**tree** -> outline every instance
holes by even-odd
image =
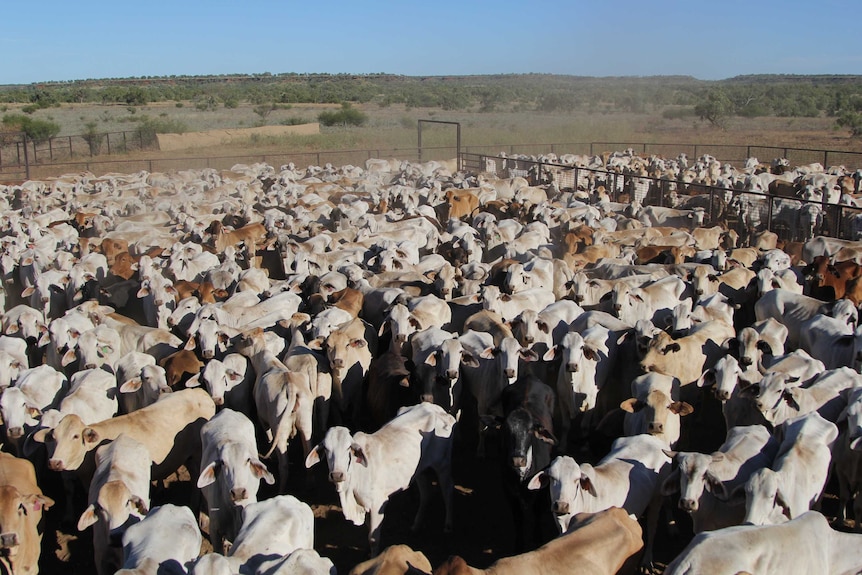
[[[2,121],[3,125],[9,129],[22,131],[31,139],[38,142],[44,141],[57,135],[61,129],[57,123],[50,121],[33,118],[20,114],[8,114],[3,116]]]
[[[715,126],[724,129],[728,118],[734,113],[734,107],[731,100],[723,90],[712,90],[707,95],[706,101],[698,103],[695,107],[695,112],[701,119],[705,119]]]
[[[100,154],[102,142],[104,134],[97,132],[97,123],[94,121],[90,121],[85,124],[86,131],[81,137],[87,142],[91,156],[95,156]]]
[[[862,136],[862,113],[853,111],[846,111],[841,113],[836,122],[837,126],[849,129],[852,137],[858,137]]]
[[[276,104],[269,102],[270,103],[260,104],[253,108],[253,112],[260,117],[260,124],[261,126],[266,124],[266,120],[270,113],[277,108]]]
[[[350,103],[344,102],[340,110],[331,112],[327,111],[321,112],[318,116],[318,121],[325,126],[347,125],[360,126],[367,120],[367,115],[353,108]]]

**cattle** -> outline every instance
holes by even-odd
[[[257,501],[257,493],[261,479],[272,485],[276,481],[264,464],[258,459],[253,424],[244,414],[229,409],[224,409],[201,427],[201,444],[202,448],[201,471],[197,483],[207,504],[209,523],[209,537],[215,551],[224,551],[224,540],[233,541],[238,533],[242,509],[249,504]]]
[[[362,397],[362,390],[373,355],[376,350],[376,339],[370,325],[359,318],[354,318],[342,327],[333,331],[322,341],[318,339],[309,341],[307,345],[310,349],[325,351],[329,364],[329,369],[332,379],[332,399],[337,412],[334,414],[349,425],[356,425],[359,419]]]
[[[831,529],[826,518],[816,511],[808,511],[792,521],[778,525],[758,526],[745,525],[703,533],[696,536],[664,572],[668,575],[692,575],[696,573],[708,573],[716,575],[738,575],[742,573],[760,573],[765,565],[770,572],[794,573],[803,574],[813,572],[836,573],[856,573],[862,566],[862,554],[860,550],[860,535],[843,533]]]
[[[529,482],[528,488],[535,490],[546,484],[550,486],[551,503],[561,532],[565,532],[573,515],[582,512],[594,513],[613,507],[619,507],[635,517],[641,516],[649,509],[645,550],[643,561],[648,564],[652,559],[652,549],[661,501],[659,487],[669,472],[670,459],[663,453],[664,441],[646,434],[621,438],[614,442],[609,453],[595,467],[585,463],[579,464],[569,456],[558,456],[546,470],[536,474]]]
[[[838,428],[815,412],[786,421],[782,426],[779,434],[782,438],[776,457],[769,467],[755,471],[742,486],[745,494],[745,522],[755,525],[774,524],[798,517],[818,502],[829,476],[832,446],[838,436]]]
[[[831,421],[836,420],[847,403],[840,393],[849,388],[862,386],[862,375],[846,366],[836,369],[822,372],[805,387],[799,387],[799,377],[784,372],[776,371],[768,372],[761,381],[746,388],[744,394],[750,396],[769,423],[777,426],[792,418],[816,411]]]
[[[43,512],[54,505],[54,500],[44,495],[37,483],[36,474],[32,463],[7,453],[0,453],[0,512],[0,548],[3,552],[3,562],[10,573],[38,573],[42,538],[41,523]]]
[[[503,470],[503,486],[516,526],[516,547],[521,550],[536,546],[538,541],[546,539],[541,522],[541,510],[547,509],[547,500],[537,496],[528,489],[529,482],[534,475],[546,467],[551,462],[551,449],[557,442],[554,432],[552,419],[554,411],[555,398],[553,390],[534,376],[527,375],[505,388],[501,394],[503,413],[502,417],[484,417],[483,422],[500,430],[501,441],[500,458]]]
[[[146,574],[166,572],[191,562],[199,555],[202,537],[193,513],[188,507],[166,504],[152,508],[142,521],[128,527],[122,537],[123,553],[123,562],[122,567],[117,573],[121,575]]]
[[[54,443],[54,452],[48,463],[50,468],[57,471],[78,469],[83,463],[89,452],[93,451],[103,442],[112,440],[123,433],[143,444],[147,448],[153,465],[153,479],[162,479],[183,464],[192,471],[196,472],[200,454],[200,426],[215,414],[215,406],[207,393],[200,390],[185,390],[165,396],[161,401],[131,413],[88,425],[76,414],[65,415],[55,428],[46,433],[44,440]]]
[[[163,367],[155,365],[155,357],[139,352],[130,352],[116,361],[117,388],[120,393],[120,403],[124,413],[129,413],[153,403],[164,393],[168,393],[172,389],[167,385],[166,373]]]
[[[462,219],[472,215],[479,205],[479,197],[470,190],[460,190],[450,189],[445,192],[446,212],[446,220],[457,219]]]
[[[392,494],[406,489],[415,479],[420,492],[420,506],[413,525],[414,530],[422,523],[430,483],[421,473],[428,469],[434,470],[443,495],[446,512],[444,529],[448,532],[452,529],[452,499],[454,487],[451,474],[452,433],[455,419],[439,406],[428,402],[402,409],[398,416],[372,434],[358,433],[351,435],[347,428],[336,426],[329,429],[323,441],[310,452],[305,461],[306,467],[311,467],[324,458],[329,469],[329,480],[335,485],[345,518],[357,525],[365,523],[368,514],[369,535],[368,540],[372,556],[379,552],[380,531],[387,503]]]
[[[279,479],[279,491],[285,490],[288,471],[288,441],[298,435],[305,454],[309,453],[312,434],[312,420],[314,397],[310,387],[307,374],[291,372],[267,347],[260,328],[244,333],[237,347],[239,352],[250,360],[255,373],[255,379],[252,392],[259,422],[270,443],[270,448],[263,458],[268,458],[275,452],[278,461]]]
[[[453,556],[433,571],[433,575],[561,575],[572,572],[573,568],[582,575],[610,575],[636,572],[639,553],[643,547],[641,526],[621,509],[615,507],[596,513],[580,513],[574,516],[566,533],[534,551],[498,560],[486,570],[470,568],[461,557]]]
[[[650,320],[660,325],[665,325],[672,314],[672,310],[681,300],[685,287],[684,282],[677,277],[673,276],[655,281],[642,287],[630,287],[627,283],[619,282],[613,287],[611,300],[614,314],[624,322],[633,325],[640,320]]]
[[[703,454],[695,452],[667,452],[674,457],[677,466],[664,481],[660,490],[665,496],[679,492],[679,507],[691,515],[695,534],[739,524],[744,519],[744,508],[740,505],[727,504],[727,500],[736,488],[742,485],[755,471],[771,464],[778,450],[778,443],[762,425],[734,427],[730,429],[723,444],[713,454]]]
[[[815,258],[803,271],[806,277],[811,277],[812,290],[817,289],[817,295],[822,295],[826,299],[842,299],[847,291],[848,282],[862,274],[862,265],[852,260],[832,262],[830,257],[823,255]]]
[[[683,386],[696,382],[704,370],[715,363],[726,352],[721,346],[735,335],[732,327],[720,321],[710,321],[702,324],[688,335],[675,340],[664,332],[659,333],[649,344],[648,349],[641,362],[641,366],[644,371],[652,371],[676,377]]]
[[[195,387],[201,385],[209,392],[217,408],[226,407],[245,413],[251,413],[252,397],[254,375],[247,358],[237,353],[232,353],[225,356],[223,360],[213,359],[209,360],[201,371],[186,381],[186,387]]]
[[[802,321],[799,327],[799,348],[807,352],[817,359],[823,362],[827,369],[835,369],[841,367],[850,367],[858,371],[862,365],[862,326],[855,329],[845,321],[821,314],[818,314],[808,320]]]
[[[679,381],[665,375],[650,373],[639,377],[632,381],[632,398],[625,401],[620,406],[626,413],[624,420],[624,433],[629,436],[648,434],[660,438],[670,450],[676,445],[680,434],[680,417],[688,415],[693,411],[692,405],[679,400]]]
[[[350,571],[348,575],[405,575],[411,568],[426,573],[430,573],[432,569],[429,559],[420,551],[416,551],[406,545],[399,544],[389,546],[376,557],[355,565]]]
[[[96,470],[89,487],[88,506],[78,520],[77,528],[80,532],[93,525],[94,558],[97,571],[100,575],[112,574],[120,567],[122,560],[119,547],[113,543],[120,541],[128,526],[140,520],[148,514],[150,502],[149,492],[150,484],[150,456],[145,446],[122,433],[116,439],[96,450]]]

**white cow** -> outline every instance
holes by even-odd
[[[401,410],[399,415],[372,434],[358,433],[352,436],[347,428],[337,426],[329,429],[324,439],[306,458],[306,467],[311,467],[325,457],[329,470],[329,479],[336,487],[344,516],[357,525],[362,525],[369,513],[369,540],[372,556],[379,552],[380,530],[387,503],[392,494],[405,489],[416,479],[420,489],[420,505],[413,528],[420,526],[424,516],[429,482],[420,474],[427,469],[434,469],[441,489],[446,510],[445,531],[452,530],[452,499],[454,487],[451,474],[452,433],[455,419],[439,406],[425,402]]]
[[[258,458],[253,424],[244,414],[224,408],[201,428],[201,446],[202,450],[201,471],[197,483],[207,503],[209,522],[209,537],[214,549],[219,551],[224,549],[224,540],[233,541],[240,527],[239,522],[242,508],[257,501],[257,493],[261,478],[271,485],[276,481],[272,475]]]
[[[718,450],[710,455],[693,452],[670,452],[678,465],[661,487],[664,496],[680,492],[679,507],[691,515],[695,534],[738,524],[744,519],[744,508],[740,505],[731,505],[726,502],[733,490],[744,484],[751,474],[771,463],[778,449],[778,443],[762,425],[733,427],[728,432],[726,440]]]
[[[664,441],[649,435],[643,434],[638,436],[620,438],[615,441],[610,452],[595,467],[585,463],[579,464],[569,456],[557,457],[546,470],[535,474],[528,484],[528,489],[535,490],[549,483],[552,505],[561,533],[565,532],[572,515],[583,512],[593,513],[613,507],[620,507],[632,515],[639,517],[649,509],[647,521],[647,543],[642,562],[647,563],[651,561],[651,551],[661,503],[660,486],[669,473],[670,459],[663,451]]]
[[[745,493],[745,522],[756,525],[774,524],[795,518],[807,511],[819,500],[827,481],[832,456],[831,448],[838,436],[838,429],[835,424],[812,412],[785,422],[776,432],[783,437],[777,455],[771,467],[758,470],[749,477],[743,488]]]
[[[744,573],[781,573],[789,575],[807,575],[811,573],[857,574],[862,568],[862,536],[838,532],[831,529],[827,519],[818,512],[810,511],[789,522],[778,525],[756,526],[739,526],[698,534],[665,570],[666,575],[692,575],[702,573],[714,575],[738,575]]]
[[[643,434],[650,434],[662,440],[668,448],[672,449],[676,444],[680,435],[680,417],[688,415],[693,412],[692,406],[685,402],[679,401],[679,379],[656,373],[650,373],[635,378],[631,383],[632,397],[619,406],[626,412],[624,419],[624,433],[628,436]]]
[[[142,521],[128,527],[123,535],[123,568],[116,572],[119,575],[154,574],[188,564],[199,556],[202,537],[196,520],[192,512],[188,507],[166,504],[152,508]]]
[[[88,506],[80,517],[77,526],[79,532],[95,524],[93,535],[94,557],[97,571],[100,575],[113,574],[121,565],[120,549],[110,545],[111,538],[120,539],[129,525],[141,520],[149,512],[150,466],[150,455],[141,443],[121,433],[116,439],[96,450],[96,471],[89,487]]]
[[[292,495],[280,495],[260,502],[249,503],[242,510],[242,526],[228,553],[227,557],[233,573],[271,573],[270,569],[288,555],[299,549],[314,549],[314,515],[310,506]]]

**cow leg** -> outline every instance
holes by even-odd
[[[839,499],[838,510],[836,520],[837,526],[842,526],[847,517],[847,508],[850,502],[851,495],[850,486],[847,479],[844,474],[839,471],[837,474],[839,490]],[[856,510],[858,497],[854,501],[854,515],[856,519],[856,524],[858,527],[860,517]]]
[[[373,505],[372,508],[369,512],[369,537],[368,537],[370,553],[370,557],[375,557],[379,554],[380,545],[381,527],[387,503],[388,501],[380,505],[376,510]]]
[[[279,494],[283,494],[287,492],[288,464],[288,450],[279,448],[277,448],[276,453],[278,463],[279,481]]]
[[[651,566],[653,561],[653,547],[655,539],[659,517],[662,505],[662,496],[658,494],[654,496],[647,509],[646,520],[646,527],[644,551],[641,563],[644,566]]]
[[[862,490],[857,490],[855,496],[853,505],[854,517],[855,521],[854,524],[854,528],[857,533],[862,533]]]
[[[413,523],[411,527],[411,531],[416,532],[423,523],[425,519],[427,502],[429,498],[431,490],[431,480],[427,472],[421,472],[415,477],[415,481],[419,494],[419,506]]]

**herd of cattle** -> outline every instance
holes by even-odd
[[[780,242],[772,232],[753,229],[741,246],[738,232],[708,221],[698,192],[712,174],[733,176],[743,202],[747,183],[776,169],[752,161],[740,171],[704,156],[692,164],[706,175],[675,179],[671,208],[641,207],[637,190],[625,201],[593,179],[569,188],[458,170],[454,162],[368,161],[365,167],[236,165],[231,170],[70,176],[0,187],[0,310],[0,412],[5,433],[0,461],[0,572],[37,574],[54,542],[41,543],[47,519],[69,531],[92,529],[92,563],[98,573],[301,574],[335,573],[334,563],[314,540],[316,514],[303,496],[326,476],[345,520],[368,528],[368,560],[350,573],[480,573],[456,555],[433,567],[420,550],[380,543],[389,499],[415,484],[420,500],[413,528],[424,527],[441,500],[442,532],[453,532],[460,516],[453,473],[464,459],[499,465],[499,506],[512,515],[515,545],[486,572],[498,574],[632,572],[653,566],[668,538],[690,544],[664,569],[667,574],[856,573],[862,571],[862,535],[835,530],[819,510],[825,489],[837,486],[836,527],[853,517],[862,531],[862,327],[857,327],[862,293],[862,243],[819,236],[804,242]],[[682,166],[686,159],[641,158],[629,151],[573,160],[591,166]],[[806,195],[823,173],[821,194],[831,195],[835,171],[804,167],[790,182]],[[186,499],[159,504],[164,481],[184,468],[190,480]],[[201,555],[203,533],[213,550]]]

